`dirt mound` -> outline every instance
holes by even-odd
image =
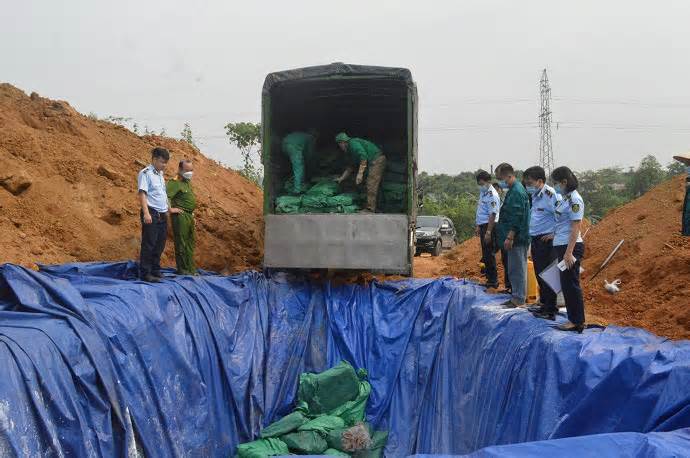
[[[179,160],[187,156],[195,161],[194,184],[199,205],[197,213],[197,260],[199,267],[224,272],[231,272],[257,267],[261,261],[263,242],[262,193],[258,188],[236,173],[207,158],[187,143],[158,136],[140,136],[112,123],[93,120],[76,112],[68,103],[43,98],[34,93],[29,96],[11,85],[0,83],[0,156],[3,166],[0,172],[0,245],[3,249],[1,261],[27,265],[81,261],[137,259],[140,240],[139,210],[136,195],[136,177],[139,170],[148,163],[152,147],[160,145],[168,149],[172,155],[166,174],[167,180],[174,177]],[[173,246],[170,239],[163,259],[164,265],[174,266]]]
[[[611,212],[598,224],[585,233],[586,255],[582,265],[586,271],[582,277],[588,320],[605,322],[626,326],[640,327],[659,335],[675,339],[690,338],[690,251],[690,238],[680,236],[680,216],[684,193],[684,177],[679,177],[660,185],[639,198]],[[416,258],[415,275],[420,277],[449,275],[483,281],[479,269],[480,249],[479,240],[475,236],[439,258]],[[589,280],[620,239],[625,239],[624,244],[606,269],[593,280]],[[611,296],[602,286],[605,280],[621,279],[622,285],[620,293]]]
[[[678,177],[660,185],[636,200],[611,212],[598,224],[592,228],[586,238],[587,252],[585,267],[588,271],[584,276],[585,298],[589,309],[595,314],[617,324],[641,327],[657,334],[677,339],[690,337],[690,239],[680,236],[680,218],[684,192],[684,177]],[[621,248],[604,272],[592,281],[588,280],[621,239],[626,239]],[[621,292],[612,296],[603,289],[604,279],[622,281]]]

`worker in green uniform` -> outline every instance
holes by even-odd
[[[170,201],[175,251],[177,274],[184,275],[197,275],[194,259],[195,237],[195,222],[193,212],[196,206],[196,201],[191,182],[193,174],[193,164],[191,160],[180,160],[177,179],[169,181],[167,185],[167,195]]]
[[[378,192],[381,184],[386,162],[386,158],[381,149],[375,144],[369,140],[358,138],[350,138],[346,133],[342,132],[336,136],[336,142],[342,151],[350,154],[358,165],[358,170],[356,178],[356,184],[359,185],[363,182],[365,170],[369,169],[366,180],[367,204],[365,212],[375,212],[376,208]],[[349,177],[354,171],[354,166],[349,166],[336,181],[340,183]]]
[[[681,233],[685,236],[690,236],[690,153],[680,154],[672,157],[686,166],[686,172],[685,189],[686,189],[684,201],[682,209],[681,224]]]
[[[317,133],[315,129],[311,129],[306,132],[294,132],[290,133],[283,138],[282,145],[282,150],[289,158],[291,163],[293,176],[293,188],[289,192],[293,194],[300,194],[304,189],[306,179],[305,176],[305,160],[307,164],[313,160]]]

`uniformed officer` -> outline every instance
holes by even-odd
[[[540,302],[538,306],[530,309],[537,317],[554,320],[557,312],[556,294],[539,275],[547,267],[556,259],[553,243],[555,226],[555,209],[561,199],[560,195],[550,186],[545,183],[546,177],[544,169],[538,166],[534,166],[524,170],[523,179],[526,184],[526,189],[531,198],[532,203],[530,220],[531,252],[540,293]]]
[[[313,159],[317,134],[316,130],[311,129],[307,132],[292,132],[284,137],[281,145],[283,153],[289,157],[291,164],[293,176],[293,188],[289,191],[293,194],[299,194],[304,190],[305,176],[305,162],[310,163]]]
[[[151,164],[140,171],[138,175],[138,192],[141,208],[142,235],[140,256],[139,273],[140,279],[149,282],[159,282],[161,278],[160,258],[164,250],[167,236],[167,220],[168,204],[164,174],[164,170],[169,160],[169,153],[167,149],[161,147],[157,147],[152,150]]]
[[[177,273],[181,275],[196,275],[196,268],[194,260],[195,240],[195,227],[194,212],[196,205],[196,201],[191,182],[193,174],[193,164],[191,160],[185,159],[179,162],[177,179],[167,183],[167,195],[170,201],[174,242]]]
[[[346,133],[340,132],[335,139],[337,144],[342,151],[350,154],[358,165],[358,169],[356,177],[356,184],[359,185],[364,181],[364,174],[368,167],[366,182],[367,202],[365,212],[370,212],[372,213],[376,211],[378,193],[382,180],[386,162],[386,157],[378,146],[369,140],[358,138],[350,138]],[[354,167],[350,165],[336,181],[340,183],[349,177],[354,171]]]
[[[512,288],[508,274],[508,260],[507,253],[504,248],[505,247],[499,245],[501,256],[501,262],[503,266],[504,274],[504,282],[505,288],[499,292],[507,294],[512,294]],[[492,186],[499,196],[501,200],[501,207],[505,197],[505,193],[498,183],[494,182]],[[499,213],[500,216],[500,210]],[[497,218],[498,221],[498,215]]]
[[[476,174],[476,181],[479,187],[479,195],[476,212],[476,224],[475,233],[480,239],[482,251],[482,261],[484,265],[484,274],[487,280],[484,286],[488,288],[497,288],[498,284],[496,262],[495,254],[496,250],[496,239],[494,228],[500,208],[500,198],[497,192],[491,184],[491,177],[489,173],[483,170],[479,170]]]
[[[579,181],[568,167],[559,167],[552,171],[551,177],[555,185],[555,191],[562,196],[562,200],[557,204],[554,211],[555,219],[555,234],[553,243],[559,262],[564,260],[566,268],[560,272],[560,280],[568,315],[569,322],[556,328],[560,330],[582,332],[585,325],[585,314],[583,296],[579,281],[581,260],[584,254],[584,245],[580,230],[584,212],[584,202],[577,190]]]

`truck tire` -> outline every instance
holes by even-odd
[[[442,247],[442,243],[439,239],[434,247],[432,254],[433,257],[438,257],[441,253],[443,248]]]

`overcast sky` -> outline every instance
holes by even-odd
[[[635,0],[523,1],[505,0],[455,1],[230,1],[22,1],[0,0],[0,80],[48,97],[67,100],[81,112],[130,117],[142,125],[178,136],[184,122],[189,122],[204,153],[227,164],[239,165],[239,156],[227,143],[222,126],[229,121],[260,121],[260,91],[265,75],[272,71],[339,61],[410,68],[418,85],[420,101],[419,169],[452,174],[507,160],[522,168],[534,164],[538,157],[539,76],[545,66],[552,84],[553,138],[556,165],[566,164],[577,170],[614,165],[634,165],[646,154],[655,154],[663,164],[670,162],[672,153],[690,150],[690,2]]]

